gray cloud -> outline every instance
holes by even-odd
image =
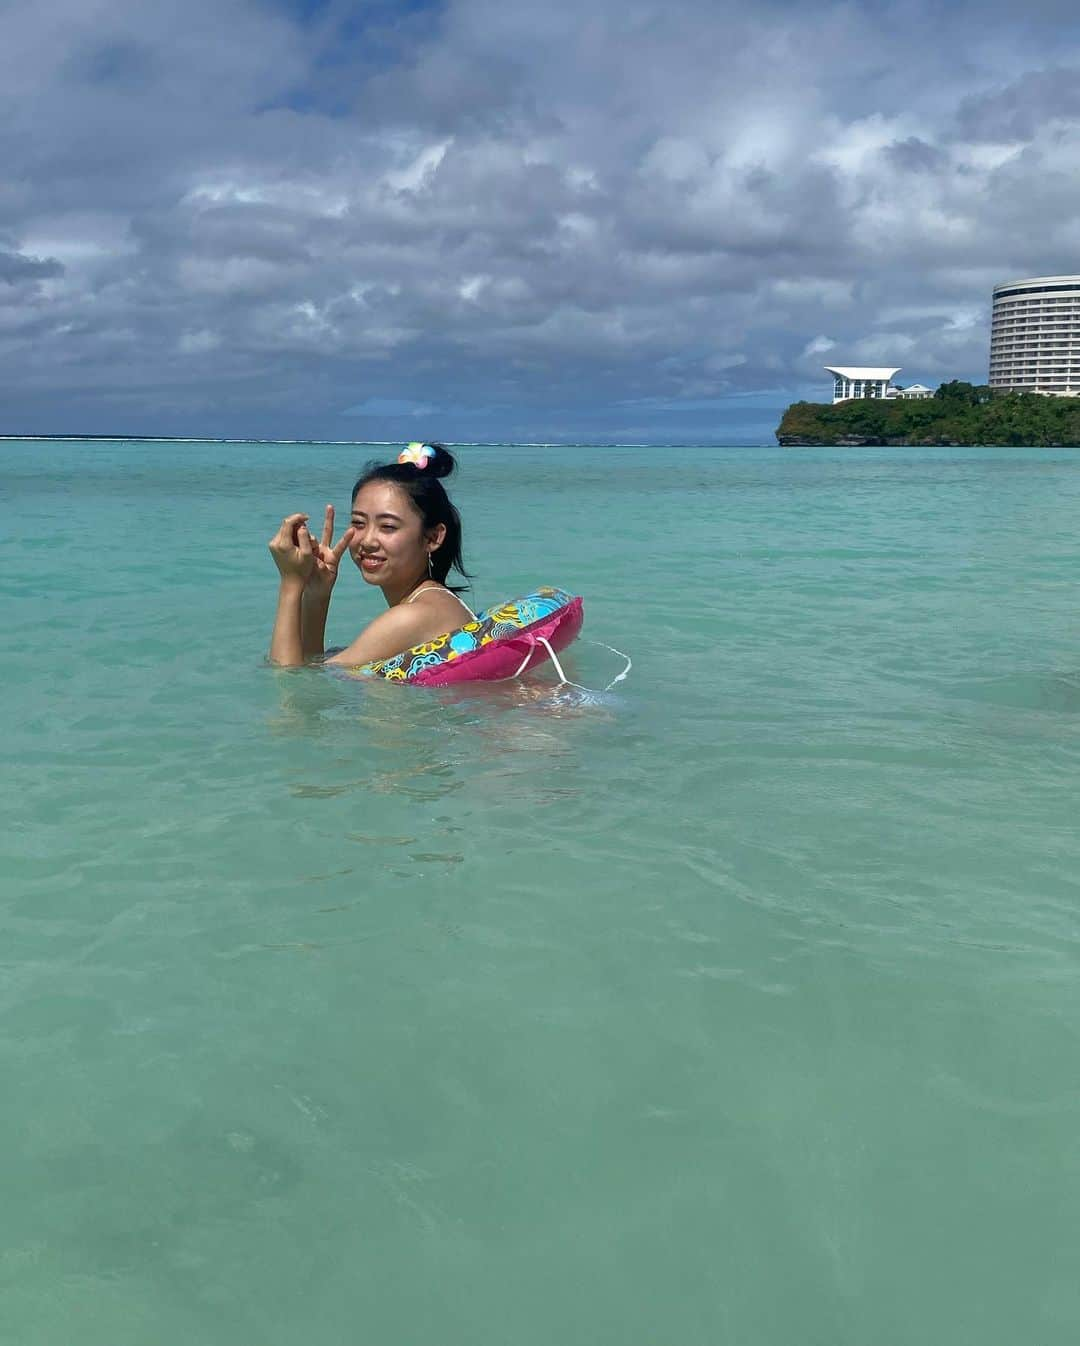
[[[10,429],[333,435],[427,433],[449,436],[610,434],[631,436],[746,435],[751,404],[763,438],[783,400],[822,388],[824,359],[900,363],[910,379],[984,376],[990,285],[1013,275],[1080,269],[1080,74],[1052,3],[1037,6],[1021,30],[1005,7],[981,6],[977,30],[969,13],[864,5],[732,7],[708,0],[531,7],[508,0],[457,0],[407,13],[329,4],[306,17],[256,3],[59,3],[45,14],[27,3],[12,7],[0,72],[0,362]],[[1039,64],[1040,22],[1056,32],[1054,69]],[[908,40],[934,23],[935,42]]]
[[[885,161],[901,171],[936,174],[941,172],[948,164],[947,154],[939,147],[931,144],[913,135],[884,147],[882,152]]]
[[[960,104],[956,120],[958,136],[967,141],[1001,143],[1024,143],[1032,141],[1050,125],[1075,125],[1080,119],[1080,69],[1055,68],[1029,73],[1001,88],[967,97]]]
[[[62,276],[64,268],[56,259],[50,258],[44,259],[26,256],[20,253],[0,250],[0,282],[13,286],[19,282]]]

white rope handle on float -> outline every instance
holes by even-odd
[[[591,642],[598,645],[619,657],[625,660],[625,668],[605,687],[604,692],[609,691],[616,685],[626,679],[633,666],[632,659],[624,653],[602,642],[597,641]]]
[[[516,678],[524,672],[530,661],[537,645],[544,645],[560,679],[560,684],[572,686],[584,691],[591,692],[595,689],[590,689],[567,678],[556,653],[548,640],[541,636],[530,636],[529,648],[520,666],[511,677]],[[625,679],[633,667],[632,661],[626,654],[602,642],[593,642],[626,661],[626,665],[622,672],[603,689],[604,692],[610,691],[614,686]]]

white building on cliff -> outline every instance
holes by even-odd
[[[857,398],[885,399],[896,395],[896,390],[891,387],[892,380],[900,368],[854,367],[825,367],[834,377],[834,387],[833,404]]]

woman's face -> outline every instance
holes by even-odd
[[[366,582],[381,587],[399,588],[412,586],[428,572],[428,542],[424,534],[422,518],[407,494],[392,482],[375,480],[362,487],[352,502],[351,526],[354,532],[348,549]],[[431,538],[433,544],[442,539]]]

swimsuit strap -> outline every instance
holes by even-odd
[[[460,605],[469,615],[470,621],[475,620],[475,615],[472,611],[457,594],[445,586],[439,585],[433,585],[424,588],[420,588],[402,602],[410,604],[425,593],[436,591],[446,592],[456,599]]]

